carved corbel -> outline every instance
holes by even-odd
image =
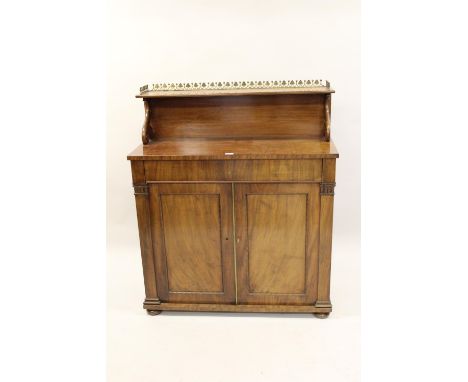
[[[326,141],[330,141],[330,132],[331,126],[330,128],[331,120],[331,95],[327,93],[325,100],[325,139]]]
[[[152,135],[152,133],[150,125],[150,111],[149,102],[146,100],[144,100],[145,118],[144,123],[142,129],[142,140],[143,144],[147,144],[151,141]]]

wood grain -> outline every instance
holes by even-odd
[[[307,137],[318,139],[325,136],[323,111],[324,95],[289,95],[270,95],[235,97],[210,97],[170,98],[146,101],[150,103],[150,122],[157,140],[167,138],[247,138],[277,137],[282,138]]]
[[[319,213],[319,184],[235,184],[236,253],[237,264],[238,302],[243,303],[280,304],[311,304],[315,302],[317,289],[316,268],[318,257]]]
[[[325,106],[324,110],[325,114],[325,139],[326,141],[330,141],[331,129],[331,96],[329,93],[325,98]]]
[[[270,194],[248,194],[246,199],[247,207],[248,235],[248,245],[249,293],[270,293],[305,294],[305,258],[306,228],[306,212],[307,194],[280,194],[276,195]]]
[[[153,140],[154,136],[153,131],[151,128],[150,123],[150,115],[151,111],[149,106],[149,102],[145,100],[144,102],[145,116],[141,135],[143,144],[149,144],[151,140]]]
[[[322,160],[245,160],[223,161],[163,161],[159,162],[153,161],[145,161],[145,168],[148,182],[169,181],[229,181],[305,181],[319,182],[321,180]]]
[[[150,186],[150,205],[153,237],[157,238],[155,248],[158,269],[163,270],[157,274],[160,300],[168,302],[235,302],[234,257],[232,234],[232,202],[230,185],[224,184],[163,184]]]
[[[154,309],[160,311],[189,311],[212,312],[222,312],[245,313],[328,313],[332,311],[332,307],[319,307],[312,305],[303,305],[261,304],[210,304],[202,304],[192,303],[188,304],[180,303],[162,303],[159,305],[145,304],[144,309]]]
[[[145,292],[146,298],[154,302],[159,302],[156,280],[156,273],[155,264],[153,256],[153,247],[150,223],[151,217],[149,209],[148,194],[135,194],[135,200],[137,216],[139,237],[144,280]],[[141,186],[146,187],[145,179],[144,162],[142,161],[132,161],[131,165],[133,182],[134,186]]]
[[[332,240],[333,212],[334,196],[330,195],[321,195],[320,200],[320,238],[318,276],[318,288],[317,305],[324,306],[331,306],[330,297],[330,284],[331,262]],[[322,178],[323,182],[335,182],[335,174],[336,160],[331,160],[327,159],[323,161],[323,173]]]
[[[211,194],[160,194],[162,211],[161,218],[164,230],[165,252],[167,261],[169,292],[223,292],[222,277],[221,231],[219,195]]]
[[[328,142],[309,139],[196,139],[181,139],[179,140],[167,140],[155,141],[148,145],[141,145],[134,150],[127,158],[131,160],[210,160],[218,159],[221,160],[254,159],[307,159],[338,158],[338,153],[333,142]],[[226,153],[231,153],[234,155],[226,155]]]

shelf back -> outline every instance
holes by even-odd
[[[149,126],[154,140],[170,139],[247,138],[261,139],[266,138],[307,138],[321,140],[326,138],[326,112],[327,94],[269,94],[263,95],[188,97],[154,98],[145,99],[149,108]]]

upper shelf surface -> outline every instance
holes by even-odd
[[[135,97],[139,98],[189,97],[214,96],[252,95],[259,94],[329,94],[335,92],[330,87],[329,81],[318,79],[316,80],[290,80],[256,81],[203,82],[187,83],[157,83],[150,85],[146,85],[140,88],[140,94]]]
[[[133,160],[223,160],[248,159],[295,159],[318,158],[338,158],[338,153],[333,142],[320,141],[311,139],[188,139],[184,140],[169,140],[155,141],[148,145],[139,145],[126,159]]]

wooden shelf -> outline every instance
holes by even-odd
[[[127,159],[132,160],[224,160],[247,159],[291,159],[324,158],[338,158],[339,155],[333,142],[320,141],[312,139],[177,139],[172,140],[163,140],[152,142],[151,144],[138,146],[133,152],[128,155]]]
[[[150,91],[137,95],[136,98],[144,98],[148,99],[153,98],[191,97],[200,97],[223,96],[240,96],[244,95],[287,94],[330,94],[336,92],[332,89],[328,88],[287,88],[283,89],[243,89],[221,90],[203,90],[193,91],[195,90],[187,91]]]

